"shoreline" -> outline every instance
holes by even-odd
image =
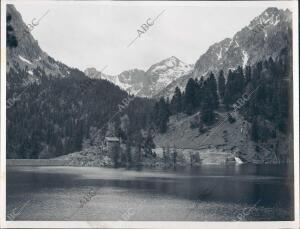
[[[140,164],[131,165],[125,166],[120,166],[116,167],[112,164],[101,165],[97,163],[93,164],[89,163],[81,163],[77,161],[76,162],[71,160],[57,159],[6,159],[6,166],[8,167],[21,166],[63,166],[86,167],[92,167],[115,168],[137,167],[156,168],[173,168],[174,166],[170,164],[165,165],[164,163],[160,162],[152,162],[146,161]],[[201,163],[195,164],[192,166],[189,164],[176,164],[175,168],[196,168],[201,166],[202,165],[216,165],[214,166],[223,165],[234,165],[236,166],[249,164],[258,165],[288,165],[292,163],[258,163],[248,162],[242,163],[232,162],[228,162],[226,163]]]

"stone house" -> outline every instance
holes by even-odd
[[[108,152],[112,152],[113,149],[120,146],[120,139],[116,137],[105,137],[104,142],[104,146]]]

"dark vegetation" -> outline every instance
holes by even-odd
[[[224,73],[222,69],[218,75],[218,84],[214,74],[210,73],[208,78],[201,77],[196,79],[190,78],[183,93],[177,86],[170,102],[162,98],[155,104],[154,120],[160,120],[155,123],[161,133],[166,132],[168,119],[169,115],[176,115],[182,112],[191,115],[200,112],[200,120],[193,120],[191,124],[191,128],[199,128],[200,133],[205,132],[205,128],[216,122],[216,113],[228,111],[228,122],[233,123],[236,121],[234,115],[238,113],[244,116],[244,118],[252,124],[251,133],[252,140],[256,142],[265,142],[271,138],[275,138],[279,132],[288,135],[292,135],[292,84],[292,64],[291,56],[287,49],[283,49],[279,57],[274,61],[271,57],[267,60],[262,61],[253,66],[248,66],[244,69],[238,67],[234,70],[228,70],[227,79],[225,83]]]
[[[169,116],[184,113],[188,115],[199,114],[191,124],[191,128],[198,128],[201,135],[205,133],[208,128],[217,121],[217,112],[236,112],[243,115],[245,119],[251,123],[251,137],[254,142],[265,142],[269,139],[278,137],[279,132],[292,137],[292,63],[290,47],[282,50],[278,58],[274,61],[271,57],[252,66],[240,67],[229,71],[225,80],[225,74],[222,69],[216,76],[211,72],[208,77],[190,78],[183,92],[177,87],[171,100],[162,98],[157,101],[144,98],[134,98],[110,82],[103,80],[89,79],[79,70],[70,68],[70,73],[67,78],[48,76],[42,68],[33,69],[33,75],[39,79],[32,83],[29,83],[31,77],[27,69],[21,69],[17,63],[7,73],[7,99],[10,99],[10,105],[7,109],[7,158],[49,158],[63,155],[81,150],[85,145],[89,146],[101,143],[106,136],[115,136],[121,139],[130,151],[131,147],[137,147],[139,160],[142,160],[141,148],[148,155],[154,156],[151,150],[154,146],[153,139],[153,130],[164,134],[168,129]],[[7,47],[11,49],[17,47],[18,43],[11,23],[11,16],[7,14]],[[131,162],[130,153],[121,155],[115,154],[115,161],[124,162]],[[228,118],[230,123],[235,122],[235,117],[229,113]],[[49,62],[58,63],[54,59],[49,58]],[[172,160],[176,162],[176,155]],[[124,106],[124,98],[127,102]]]
[[[116,129],[120,129],[120,117],[126,113],[130,120],[127,129],[126,138],[131,139],[150,123],[150,115],[152,110],[153,102],[148,99],[135,98],[120,112],[118,108],[124,98],[130,97],[129,95],[108,81],[102,80],[92,80],[86,77],[81,71],[74,69],[70,71],[70,77],[62,78],[55,78],[46,76],[44,71],[38,68],[32,73],[39,77],[39,81],[33,83],[28,86],[22,84],[30,76],[25,70],[17,69],[15,70],[11,69],[8,73],[7,78],[7,98],[18,98],[13,105],[7,111],[7,153],[9,158],[28,158],[53,157],[62,155],[81,150],[83,139],[90,139],[95,142],[99,137],[103,139],[107,131],[107,126],[108,122],[112,122]],[[100,136],[95,136],[93,132],[98,134]]]
[[[200,119],[191,124],[191,128],[199,128],[199,132],[203,133],[212,124],[216,121],[216,112],[224,109],[230,112],[234,109],[245,117],[252,125],[251,132],[252,139],[257,142],[264,142],[271,138],[275,138],[279,132],[290,135],[292,130],[291,116],[292,76],[289,57],[287,50],[283,50],[280,58],[276,62],[271,59],[258,63],[254,66],[247,66],[245,70],[239,67],[235,70],[228,72],[226,84],[223,78],[223,72],[219,73],[218,84],[212,72],[207,79],[189,79],[184,94],[177,87],[171,101],[162,98],[154,104],[153,100],[142,98],[131,99],[129,104],[120,112],[118,107],[129,95],[108,81],[88,79],[80,70],[72,69],[69,77],[61,78],[54,78],[46,75],[42,69],[38,68],[33,73],[39,77],[39,81],[32,83],[29,87],[23,84],[29,76],[28,72],[17,68],[9,71],[7,77],[7,98],[12,98],[21,93],[16,102],[7,111],[7,148],[8,158],[35,158],[54,157],[81,150],[83,142],[90,139],[90,144],[94,144],[95,139],[103,140],[106,135],[108,122],[112,122],[116,130],[113,135],[120,137],[129,145],[144,148],[148,145],[153,145],[152,132],[143,138],[141,132],[142,128],[147,132],[154,129],[162,133],[166,132],[169,116],[185,112],[188,116],[200,111]],[[121,119],[126,113],[129,120],[125,130],[121,128],[122,124]],[[241,106],[237,106],[239,98],[247,98]],[[231,114],[228,118],[231,123],[236,120]],[[97,138],[90,133],[98,133]]]
[[[18,46],[18,42],[16,37],[15,34],[14,29],[11,24],[11,22],[12,16],[9,14],[7,14],[6,19],[7,22],[6,27],[6,39],[7,47],[10,48],[14,48]]]

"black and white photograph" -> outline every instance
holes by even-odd
[[[299,228],[299,100],[298,1],[74,1],[1,1],[1,181],[1,228],[265,228]]]

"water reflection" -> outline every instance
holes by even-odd
[[[277,203],[292,214],[293,210],[293,178],[286,167],[282,166],[255,166],[251,165],[225,166],[204,166],[197,168],[177,168],[177,170],[164,170],[134,169],[127,170],[123,169],[88,168],[62,167],[11,167],[7,169],[7,201],[8,205],[26,201],[31,196],[53,191],[62,190],[62,192],[68,192],[85,189],[88,187],[95,187],[99,190],[105,190],[108,188],[114,190],[126,190],[134,196],[141,194],[150,198],[154,196],[178,198],[178,200],[201,201],[229,204],[244,204],[253,205],[259,201],[259,206],[267,208],[272,207]]]

